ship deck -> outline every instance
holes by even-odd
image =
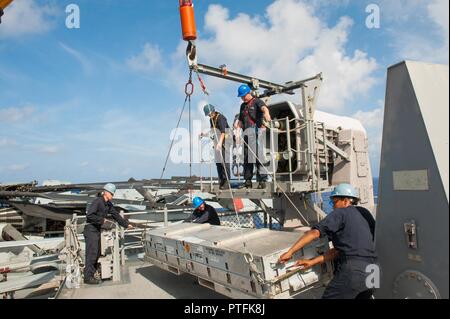
[[[58,299],[223,299],[227,298],[209,289],[199,285],[195,277],[188,274],[178,276],[168,272],[164,271],[157,267],[136,258],[132,260],[128,260],[122,269],[121,282],[117,283],[110,281],[105,281],[99,285],[87,285],[83,284],[79,289],[69,289],[64,287],[59,294]]]
[[[63,287],[56,299],[208,299],[229,299],[229,298],[203,286],[198,283],[197,277],[187,274],[183,274],[179,276],[161,269],[149,263],[133,257],[133,259],[127,261],[124,267],[122,267],[122,280],[118,284],[107,280],[99,285],[88,285],[82,284],[80,288],[76,289],[70,289]],[[319,299],[323,292],[323,288],[313,289],[295,297],[295,299]]]

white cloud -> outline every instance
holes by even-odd
[[[369,142],[369,152],[370,158],[372,162],[372,167],[379,168],[380,155],[381,151],[382,143],[383,126],[384,114],[384,107],[380,107],[369,111],[359,111],[351,117],[358,119],[363,125],[367,131]],[[374,176],[378,176],[378,171],[374,171]],[[383,104],[383,102],[381,101],[378,103]]]
[[[14,140],[3,137],[0,137],[0,147],[4,147],[13,146],[17,145],[17,142]]]
[[[30,165],[24,164],[13,164],[5,167],[1,167],[1,170],[12,172],[18,172],[26,170],[29,166]]]
[[[23,107],[13,107],[2,109],[0,109],[0,122],[7,123],[18,122],[26,119],[30,116],[35,112],[35,108],[32,106],[27,106]]]
[[[91,74],[92,72],[92,65],[86,57],[80,52],[74,49],[63,43],[60,43],[60,45],[64,51],[70,55],[76,60],[79,62],[82,67],[84,72],[87,74]]]
[[[161,50],[159,46],[148,43],[144,45],[143,51],[139,54],[131,57],[126,60],[126,64],[132,71],[144,73],[151,73],[159,68],[163,67],[163,60]]]
[[[397,52],[398,59],[405,59],[448,64],[449,60],[449,4],[448,0],[433,0],[429,1],[417,0],[381,0],[380,5],[382,12],[382,19],[386,19],[389,25],[388,31],[393,41],[393,46]]]
[[[382,126],[383,122],[383,118],[384,112],[382,108],[378,108],[370,111],[358,111],[355,115],[354,113],[353,117],[359,120],[367,130],[374,129],[378,129]]]
[[[334,7],[347,6],[350,2],[350,0],[311,0],[310,2],[316,7],[327,6],[325,7],[336,6]]]
[[[13,140],[6,138],[0,138],[0,147],[17,146],[21,147],[19,148],[24,151],[29,151],[33,152],[33,154],[37,152],[49,155],[54,155],[59,153],[63,150],[63,146],[58,145],[40,144],[23,144],[19,146],[18,143],[14,140]],[[24,135],[20,137],[24,138]]]
[[[428,5],[427,10],[428,8],[428,13],[430,17],[435,23],[441,27],[448,41],[449,33],[449,1],[445,0],[433,0]]]
[[[35,0],[19,0],[13,2],[9,7],[5,9],[5,13],[2,19],[2,23],[0,27],[0,38],[13,37],[17,37],[30,34],[41,34],[50,30],[53,25],[53,19],[57,13],[55,6],[48,4],[42,4]]]
[[[39,148],[39,151],[45,154],[47,154],[51,155],[59,153],[61,151],[61,147],[54,145],[47,145]]]
[[[324,85],[319,101],[319,108],[324,109],[339,109],[359,95],[367,92],[376,83],[373,74],[377,67],[376,61],[360,49],[348,54],[345,48],[353,21],[347,17],[342,17],[335,26],[329,27],[317,17],[314,7],[299,0],[276,0],[268,7],[264,17],[239,14],[235,17],[230,17],[229,10],[219,5],[210,5],[205,17],[205,25],[206,37],[198,41],[199,57],[203,63],[214,65],[227,64],[230,70],[277,82],[283,82],[291,80],[301,80],[323,71]],[[178,54],[182,53],[181,47]]]
[[[390,0],[378,0],[378,4],[381,10],[382,20],[387,20],[390,22],[394,21],[399,22],[404,22],[417,17],[417,9],[424,6],[425,0],[398,0],[394,1]]]
[[[434,0],[429,4],[427,8],[429,17],[436,23],[436,25],[440,27],[441,31],[441,35],[443,42],[438,50],[438,53],[440,57],[439,59],[444,62],[448,63],[449,59],[449,0]]]
[[[107,170],[103,167],[99,167],[101,168],[97,168],[97,172],[100,173],[105,173]]]

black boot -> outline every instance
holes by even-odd
[[[85,284],[92,285],[96,285],[101,284],[101,280],[100,280],[93,278],[88,278],[86,279],[85,277],[84,282]]]
[[[219,189],[222,190],[228,190],[230,188],[230,184],[226,181],[220,185]]]
[[[266,189],[266,183],[264,182],[259,182],[258,189]]]
[[[253,185],[252,187],[252,181],[245,181],[245,183],[241,185],[240,189],[252,189]]]
[[[97,270],[94,275],[94,279],[99,280],[101,280],[102,276],[101,278],[101,271],[99,270]]]

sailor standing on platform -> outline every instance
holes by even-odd
[[[265,136],[266,127],[264,123],[271,123],[271,118],[269,110],[266,104],[260,99],[252,95],[252,90],[248,85],[244,84],[239,87],[238,92],[238,97],[240,97],[243,103],[241,104],[239,116],[239,121],[236,123],[235,128],[242,128],[244,132],[244,173],[245,183],[240,187],[251,189],[254,172],[254,164],[256,164],[256,176],[258,184],[258,189],[266,189],[267,175],[263,168],[259,158],[264,148],[260,138]]]
[[[210,117],[210,126],[213,131],[212,133],[214,138],[215,152],[215,158],[217,169],[219,181],[219,186],[220,190],[229,189],[230,186],[229,181],[231,179],[230,170],[230,145],[227,144],[228,137],[230,136],[231,131],[225,116],[217,111],[215,106],[210,104],[204,105],[204,110],[205,116]]]

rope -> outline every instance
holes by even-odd
[[[231,187],[231,182],[230,177],[226,168],[226,164],[224,160],[223,151],[223,146],[219,150],[220,161],[223,166],[225,175],[228,185],[228,190],[233,203],[233,207],[236,215],[236,217],[242,240],[242,243],[244,251],[244,259],[249,265],[252,276],[256,281],[263,285],[267,285],[268,283],[263,277],[261,273],[258,269],[256,265],[253,261],[253,255],[248,251],[246,243],[242,226],[240,220],[238,210],[236,206],[235,197],[233,191]],[[205,95],[210,96],[206,89],[206,86],[201,78],[197,72],[198,77]],[[216,141],[219,142],[219,137],[218,139],[217,132],[216,124],[217,118],[216,121],[211,121],[213,124],[213,128]],[[217,152],[216,147],[215,148],[215,152]],[[224,144],[226,141],[224,138]]]
[[[189,112],[189,137],[190,141],[189,146],[189,152],[190,158],[189,167],[190,179],[192,179],[192,161],[193,157],[192,150],[193,149],[192,144],[192,132],[191,113],[191,98],[189,94],[188,99],[189,108],[188,106]]]
[[[241,232],[242,232],[242,228],[239,217],[238,211],[236,206],[235,199],[231,186],[231,180],[226,169],[225,170],[226,165],[221,147],[219,151],[220,159],[221,163],[224,167],[224,170],[228,185],[228,189],[233,202],[233,206],[235,211],[238,223],[239,228],[241,228]],[[217,134],[217,129],[215,125],[216,123],[213,122],[213,128],[215,136],[216,141],[218,142],[219,140]],[[244,243],[244,249],[246,246],[244,241]],[[243,232],[242,235],[243,237]]]
[[[206,96],[209,96],[210,94],[208,91],[205,83],[201,77],[198,71],[198,69],[195,69],[195,72],[197,76],[199,82],[203,92]],[[192,70],[191,71],[192,73]]]
[[[185,87],[185,92],[186,96],[184,102],[176,127],[174,137],[171,142],[165,161],[165,163],[160,176],[160,182],[156,191],[155,196],[155,200],[156,198],[159,190],[162,184],[162,179],[166,170],[169,158],[172,151],[175,140],[175,137],[180,125],[183,114],[186,107],[186,105],[189,101],[189,116],[190,118],[191,104],[191,97],[194,91],[194,86],[192,82],[192,70],[191,70],[189,75],[189,79]],[[192,165],[192,158],[190,164]],[[190,144],[192,144],[192,141],[190,141]],[[192,153],[189,155],[192,156]]]

